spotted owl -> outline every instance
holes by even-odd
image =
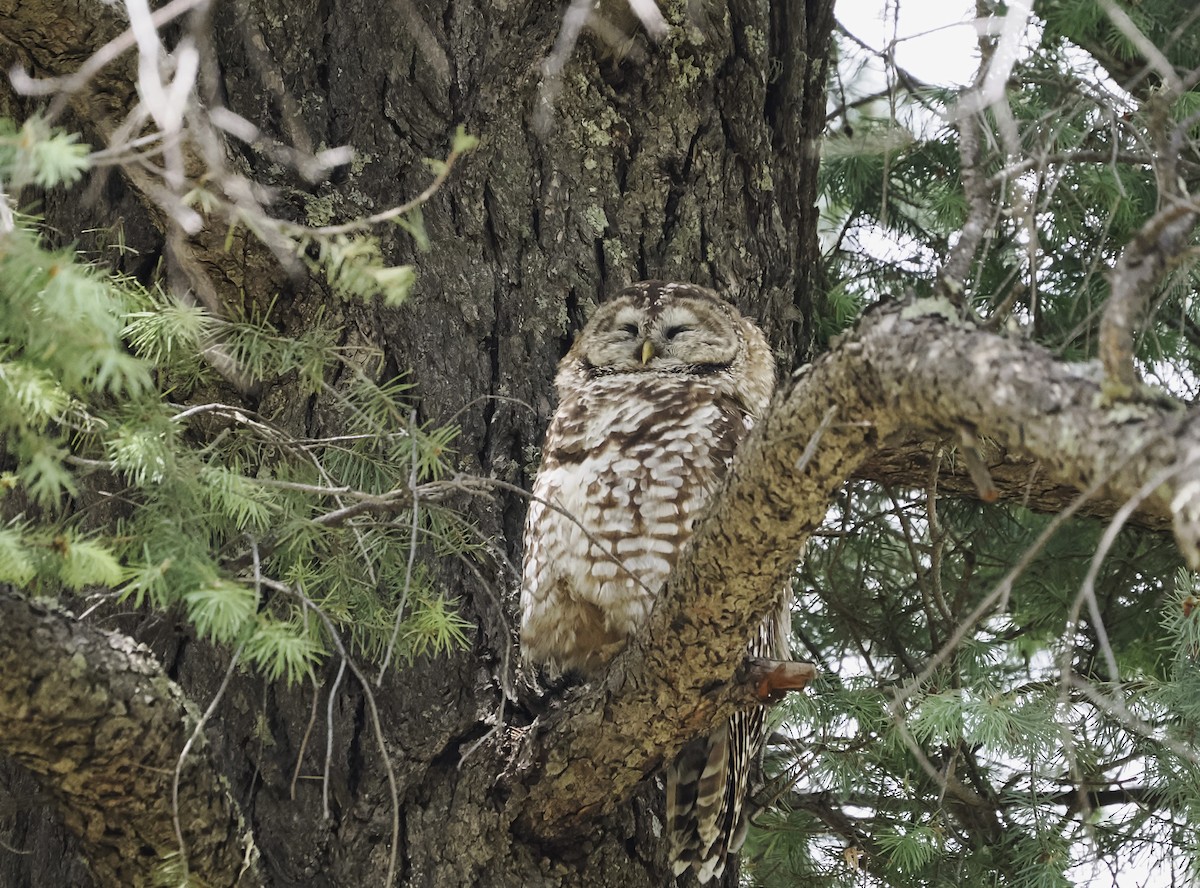
[[[713,291],[693,284],[646,281],[623,290],[597,310],[559,365],[556,382],[560,402],[548,430],[525,527],[520,639],[524,661],[553,675],[569,672],[588,677],[596,674],[646,620],[663,585],[752,424],[765,411],[774,387],[774,361],[762,331]],[[736,714],[712,735],[691,740],[671,766],[667,776],[667,831],[676,875],[692,867],[703,882],[722,874],[728,853],[737,851],[744,840],[748,816],[745,801],[751,765],[764,738],[764,710]],[[752,656],[782,657],[783,609],[765,618],[750,646]]]

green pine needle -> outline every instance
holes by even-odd
[[[406,624],[405,639],[409,644],[409,660],[428,654],[436,655],[445,654],[457,648],[467,647],[468,641],[466,632],[472,625],[460,617],[452,602],[441,596],[421,601]]]
[[[0,528],[0,582],[10,583],[21,588],[30,582],[37,573],[37,567],[33,551],[29,547],[24,536],[16,526]]]
[[[201,636],[219,643],[229,643],[238,639],[253,623],[258,608],[258,597],[253,588],[245,584],[218,578],[214,578],[187,592],[183,596],[189,618],[195,625]]]
[[[311,636],[311,631],[301,623],[293,621],[282,621],[263,616],[258,622],[246,643],[244,654],[270,681],[283,677],[290,686],[310,676],[325,653],[323,645]]]
[[[126,580],[126,572],[114,552],[107,546],[95,540],[75,538],[62,538],[59,543],[62,555],[59,571],[59,576],[65,587],[77,591],[93,586],[105,586],[114,588],[119,586]]]

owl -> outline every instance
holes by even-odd
[[[596,675],[647,619],[655,600],[731,462],[734,452],[769,402],[775,382],[773,357],[761,329],[711,290],[693,284],[645,281],[621,291],[597,311],[561,362],[555,379],[560,402],[548,430],[525,527],[520,636],[523,661],[553,676],[569,672],[586,678]],[[692,867],[703,882],[722,874],[728,853],[737,851],[744,840],[748,817],[745,800],[751,765],[764,738],[764,710],[736,714],[712,735],[686,744],[667,773],[667,831],[676,875]],[[748,651],[755,656],[782,657],[784,604],[764,619]]]

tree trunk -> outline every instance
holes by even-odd
[[[350,144],[359,159],[331,182],[315,187],[279,173],[267,156],[246,150],[233,158],[243,172],[280,189],[279,214],[318,224],[345,220],[401,203],[429,182],[423,157],[444,157],[457,124],[482,140],[423,211],[433,249],[423,254],[396,228],[382,233],[389,263],[416,262],[420,276],[410,303],[397,309],[347,304],[310,278],[284,275],[255,241],[208,230],[187,242],[187,259],[164,240],[162,220],[133,180],[101,170],[83,192],[47,196],[47,220],[70,238],[82,229],[109,229],[83,238],[82,247],[98,247],[119,226],[128,247],[116,260],[143,277],[162,265],[171,280],[194,283],[197,267],[212,281],[225,313],[264,311],[285,335],[321,321],[339,328],[346,350],[382,350],[384,377],[412,372],[421,420],[462,424],[456,447],[462,468],[527,487],[552,405],[552,369],[592,305],[626,283],[649,276],[692,280],[721,289],[764,326],[785,368],[808,356],[821,289],[814,204],[832,11],[831,1],[707,5],[694,27],[679,10],[669,37],[656,45],[641,41],[644,58],[619,60],[586,37],[577,47],[550,108],[541,67],[560,24],[554,4],[523,2],[469,4],[413,0],[383,6],[358,0],[262,0],[217,4],[211,19],[212,44],[219,60],[219,90],[230,108],[279,140],[305,149]],[[375,693],[400,800],[399,884],[440,886],[669,885],[661,823],[661,790],[648,779],[633,803],[591,822],[587,835],[556,843],[510,826],[520,803],[499,779],[521,765],[482,745],[462,768],[459,759],[494,726],[511,645],[512,581],[501,573],[487,591],[449,565],[442,576],[480,628],[472,649],[393,671]],[[267,885],[379,885],[388,870],[393,808],[361,687],[343,681],[327,711],[333,668],[319,687],[286,688],[235,675],[208,727],[209,756],[249,820]],[[111,6],[82,0],[71,20],[97,27],[66,28],[58,1],[0,0],[0,54],[6,70],[18,62],[39,76],[63,75],[123,27]],[[0,805],[0,839],[23,854],[0,849],[0,885],[82,884],[75,853],[92,845],[46,823],[53,800],[7,763],[0,774],[15,806]],[[104,622],[148,644],[191,700],[204,709],[222,680],[229,652],[213,651],[161,616],[107,618]],[[126,55],[73,102],[74,123],[98,146],[133,99],[132,56]],[[208,394],[245,402],[297,437],[335,433],[322,402],[309,403],[283,380],[253,391]],[[524,502],[509,496],[497,507],[468,502],[475,521],[517,560]],[[533,714],[508,707],[510,731],[524,731]],[[10,93],[5,107],[20,117],[30,106]],[[93,864],[97,883],[115,883]]]

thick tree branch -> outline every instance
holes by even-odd
[[[931,471],[936,468],[938,494],[979,499],[978,487],[958,451],[957,439],[952,434],[941,440],[914,434],[889,441],[888,447],[875,452],[854,472],[854,479],[869,481],[894,489],[924,490],[928,488]],[[1049,514],[1059,513],[1078,498],[1079,489],[1065,484],[1045,472],[1038,461],[1008,450],[990,439],[979,442],[978,450],[1002,502]],[[1169,504],[1154,501],[1141,503],[1131,518],[1131,523],[1143,528],[1156,531],[1169,531],[1171,527]],[[1110,518],[1122,503],[1097,495],[1077,508],[1080,514],[1102,519]]]
[[[801,369],[739,453],[726,487],[686,551],[646,629],[614,663],[603,684],[571,699],[522,740],[513,813],[519,828],[547,838],[564,837],[627,798],[639,780],[672,755],[682,743],[749,701],[746,688],[734,679],[751,629],[770,606],[808,536],[821,523],[833,492],[872,456],[887,452],[891,440],[950,436],[962,427],[1008,451],[1037,461],[1045,478],[1079,490],[1095,484],[1106,499],[1118,503],[1149,487],[1148,508],[1172,514],[1179,546],[1194,565],[1200,558],[1200,430],[1194,416],[1165,401],[1111,404],[1101,395],[1103,374],[1098,364],[1067,364],[1032,343],[986,332],[959,320],[946,302],[930,300],[887,304],[866,315],[855,332],[814,363]],[[822,429],[822,417],[833,408],[837,418]]]
[[[209,886],[261,885],[256,850],[247,828],[201,736],[182,763],[178,789],[178,819],[184,838],[187,868],[181,866],[172,799],[177,762],[197,720],[179,688],[166,677],[156,660],[127,637],[78,623],[73,616],[26,600],[10,589],[0,587],[0,722],[0,752],[23,765],[60,799],[59,809],[68,828],[78,837],[99,885],[146,885],[170,872],[181,883],[185,872]]]

